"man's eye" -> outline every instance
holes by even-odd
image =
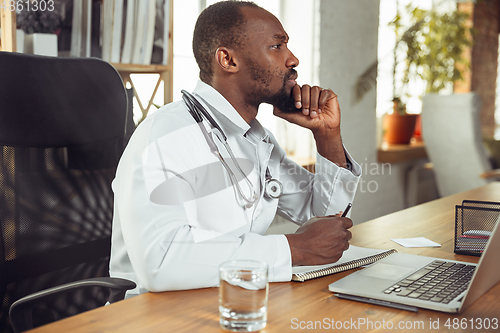
[[[275,49],[280,49],[282,45],[283,44],[275,44],[277,45],[273,45],[272,48]]]

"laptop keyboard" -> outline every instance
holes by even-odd
[[[402,280],[397,283],[383,292],[387,294],[395,294],[399,296],[447,304],[464,291],[466,290],[474,272],[476,266],[437,260]]]

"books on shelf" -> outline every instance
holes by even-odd
[[[168,57],[170,45],[169,42],[170,42],[169,38],[170,30],[171,19],[170,14],[171,0],[156,0],[156,18],[153,47],[152,63],[156,63],[166,65],[168,64]]]
[[[123,46],[120,63],[124,63],[128,64],[132,62],[132,47],[134,43],[134,34],[136,23],[135,24],[136,16],[134,15],[135,11],[135,0],[126,0],[125,4],[126,12],[125,25],[124,23],[125,28],[125,32],[123,38]]]
[[[132,63],[137,64],[141,64],[141,54],[144,50],[143,49],[143,44],[145,40],[145,36],[147,19],[148,8],[150,0],[140,0],[136,2],[136,8],[135,10],[137,17],[136,21],[134,42],[132,58]]]
[[[151,59],[153,47],[153,40],[155,31],[156,15],[156,0],[149,0],[147,14],[147,18],[145,26],[146,30],[145,34],[145,38],[143,42],[143,49],[141,53],[141,59],[140,63],[146,65],[151,63]]]
[[[116,63],[120,62],[120,58],[122,47],[123,14],[124,0],[114,0],[113,12],[112,19],[111,45],[110,50],[111,48],[110,60],[108,61]]]
[[[92,0],[83,0],[82,13],[82,32],[83,36],[82,41],[82,51],[81,49],[82,56],[90,57],[91,53],[91,26]]]
[[[171,0],[109,0],[103,1],[81,0],[73,0],[71,36],[71,47],[70,56],[81,57],[97,56],[108,62],[117,63],[148,65],[152,63],[167,65],[170,59],[168,59],[169,49],[170,19]]]
[[[170,44],[169,46],[170,24],[171,26],[170,17],[170,9],[171,7],[170,2],[173,0],[165,0],[163,8],[164,18],[163,40],[163,52],[162,63],[163,65],[167,65],[169,60],[168,58],[169,50]]]
[[[292,267],[292,281],[303,282],[307,280],[345,271],[367,265],[375,262],[393,253],[398,252],[394,249],[390,250],[382,250],[360,247],[350,245],[349,249],[345,251],[340,259],[336,262],[331,264],[312,266],[296,266]]]
[[[112,34],[113,20],[114,0],[110,0],[106,1],[103,1],[102,10],[102,59],[109,62],[111,59],[111,50],[112,40],[111,42]]]
[[[77,57],[81,56],[81,52],[82,28],[82,18],[83,0],[74,0],[73,6],[72,21],[71,41],[70,52],[71,57]]]
[[[91,39],[90,43],[91,45],[90,56],[100,58],[102,57],[101,38],[101,16],[102,18],[101,11],[101,2],[97,1],[91,1]]]
[[[168,64],[168,56],[170,45],[170,23],[171,25],[170,18],[170,1],[173,1],[171,0],[164,0],[163,9],[163,46],[162,48],[163,52],[162,59],[162,64],[164,65]]]

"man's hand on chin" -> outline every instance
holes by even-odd
[[[274,109],[274,115],[287,121],[309,129],[315,134],[323,135],[332,131],[336,132],[340,134],[340,107],[337,99],[337,95],[330,89],[326,89],[316,86],[311,87],[308,85],[295,85],[291,93],[297,109],[302,112],[290,113],[285,113],[276,107]]]
[[[283,112],[275,106],[274,111],[274,115],[300,126],[311,130],[316,142],[317,152],[329,160],[341,167],[345,168],[348,166],[345,153],[342,142],[340,127],[340,121],[341,115],[337,95],[331,90],[322,88],[317,86],[311,87],[308,85],[301,86],[296,84],[292,90],[291,94],[298,112]]]

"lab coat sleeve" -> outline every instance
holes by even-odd
[[[165,165],[166,158],[160,163],[145,163],[144,160],[154,158],[154,147],[151,142],[151,131],[145,131],[146,122],[135,136],[132,145],[126,149],[119,166],[113,188],[115,195],[115,212],[113,228],[113,240],[110,268],[111,276],[125,277],[133,280],[139,285],[136,293],[199,288],[217,286],[219,282],[218,267],[224,261],[235,259],[250,259],[264,261],[269,265],[269,281],[288,281],[291,275],[291,260],[287,241],[284,235],[262,235],[234,230],[227,232],[217,229],[218,221],[213,221],[215,228],[208,228],[196,222],[199,200],[207,200],[215,205],[225,204],[217,200],[216,193],[196,199],[192,186],[197,182],[181,169],[174,169],[174,165],[181,165],[187,161],[177,163],[175,151],[171,153],[171,160]],[[188,150],[195,159],[202,159],[207,150],[205,146],[198,148],[199,144],[182,143],[178,140],[168,140],[182,147],[164,147],[165,143],[152,142],[160,146],[165,155],[176,149]],[[153,149],[146,154],[135,148],[149,146]],[[163,192],[155,192],[163,186],[167,189]],[[199,128],[196,128],[193,135],[199,135]],[[164,183],[158,182],[163,177]]]
[[[195,242],[193,236],[193,228],[187,224],[187,220],[177,209],[161,207],[134,207],[127,202],[123,202],[121,213],[129,215],[125,218],[121,217],[123,237],[135,276],[130,276],[138,285],[139,289],[138,293],[149,291],[158,292],[169,290],[176,290],[212,287],[219,285],[218,266],[224,261],[236,259],[248,259],[268,262],[269,270],[269,282],[287,281],[291,278],[290,260],[281,259],[280,251],[289,247],[284,235],[270,235],[266,236],[250,233],[246,233],[238,237],[227,234],[216,237],[200,242]],[[211,230],[198,230],[196,231],[210,233]]]
[[[316,159],[315,174],[309,172],[286,157],[286,153],[280,148],[281,151],[280,176],[285,191],[279,201],[278,208],[278,214],[299,224],[302,224],[311,218],[317,216],[321,216],[332,215],[341,211],[345,210],[348,203],[352,203],[361,175],[361,168],[344,148],[345,154],[351,165],[351,169],[341,168],[318,153]]]

